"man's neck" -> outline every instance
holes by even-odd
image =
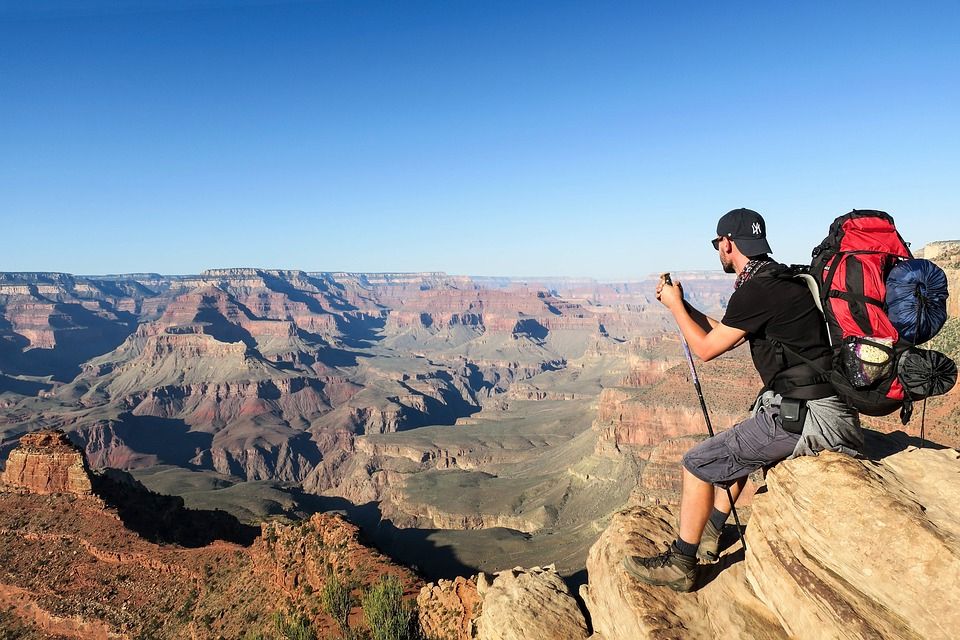
[[[736,273],[738,276],[750,261],[746,256],[741,255],[733,256],[733,265]]]

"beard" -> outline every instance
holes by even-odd
[[[720,261],[724,272],[730,274],[736,273],[736,270],[732,260],[724,255],[725,254],[720,254]]]

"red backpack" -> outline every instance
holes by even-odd
[[[814,249],[810,272],[819,285],[821,303],[835,355],[831,381],[839,396],[849,405],[868,415],[881,416],[902,408],[901,416],[905,421],[909,419],[911,403],[897,374],[897,360],[911,345],[902,342],[886,311],[886,279],[895,264],[913,257],[907,245],[898,232],[891,216],[884,212],[868,210],[854,210],[833,222],[826,238]]]
[[[957,363],[941,352],[917,348],[910,340],[922,342],[937,334],[946,319],[947,278],[937,266],[925,260],[915,260],[887,212],[855,210],[834,220],[826,238],[814,249],[811,267],[795,265],[772,277],[800,278],[807,283],[824,317],[833,355],[824,356],[825,362],[808,360],[776,341],[774,346],[800,359],[800,363],[780,373],[772,388],[786,397],[823,398],[831,389],[848,405],[867,415],[884,416],[898,409],[905,425],[912,415],[913,401],[946,393],[957,383]],[[888,283],[894,288],[894,296],[888,296]]]

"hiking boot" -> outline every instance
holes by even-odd
[[[676,591],[683,592],[688,592],[692,590],[696,577],[697,557],[681,555],[672,544],[665,553],[651,557],[629,556],[623,559],[622,564],[629,575],[645,583],[657,586],[666,586]]]
[[[712,522],[708,520],[702,534],[697,553],[697,558],[708,563],[716,563],[719,557],[719,539],[722,531],[717,529]]]

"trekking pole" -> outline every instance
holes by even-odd
[[[705,422],[709,437],[715,436],[705,400],[690,348],[678,325],[678,332],[681,344],[686,357]],[[734,504],[734,500],[729,486],[725,488],[739,536],[745,552],[747,547],[739,518]],[[672,286],[672,281],[669,273],[665,273],[662,277],[665,284]]]

